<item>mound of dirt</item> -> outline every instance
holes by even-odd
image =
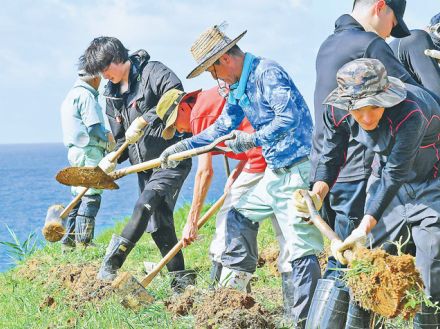
[[[419,273],[415,266],[415,260],[413,256],[407,255],[393,256],[380,249],[370,250],[359,246],[354,253],[354,260],[350,266],[354,273],[348,273],[347,278],[347,282],[353,293],[354,298],[363,308],[372,310],[377,313],[387,318],[393,318],[400,314],[406,319],[413,317],[419,309],[413,308],[405,307],[407,300],[407,291],[420,291],[423,287],[423,283]]]
[[[86,264],[76,265],[66,264],[54,267],[49,271],[48,284],[58,284],[68,290],[69,302],[73,308],[79,309],[84,302],[89,302],[98,303],[114,291],[110,283],[95,279],[99,268],[96,264]]]
[[[278,258],[280,251],[278,245],[274,244],[270,244],[259,253],[259,257],[257,263],[257,267],[261,268],[262,267],[266,265],[271,273],[278,276],[280,275],[277,265]]]
[[[212,291],[205,291],[194,289],[187,289],[184,294],[166,302],[167,309],[177,315],[183,315],[192,314],[195,318],[197,328],[252,328],[256,329],[263,328],[276,328],[271,320],[271,314],[263,309],[255,300],[251,295],[231,289],[225,288]]]

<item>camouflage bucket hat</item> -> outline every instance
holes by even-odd
[[[331,105],[347,111],[359,109],[366,106],[374,106],[387,108],[395,106],[404,100],[407,94],[405,86],[403,82],[396,78],[388,76],[385,68],[379,60],[373,59],[358,59],[344,65],[337,73],[337,79],[338,87],[330,93],[323,103],[324,104]]]

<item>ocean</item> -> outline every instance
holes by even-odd
[[[48,207],[54,204],[62,204],[67,205],[71,200],[70,188],[60,184],[54,178],[59,170],[69,165],[67,161],[67,149],[61,144],[24,144],[0,145],[0,241],[13,241],[6,227],[13,230],[21,242],[32,232],[36,232],[41,244],[46,243],[41,233]],[[101,207],[96,220],[95,235],[100,233],[103,229],[113,226],[115,222],[131,215],[138,193],[137,176],[133,174],[118,180],[119,190],[107,191],[103,193]],[[222,156],[215,156],[213,163],[215,175],[207,198],[207,202],[215,201],[222,193],[226,178]],[[193,159],[193,167],[181,191],[177,202],[176,209],[186,203],[192,202],[193,182],[197,166],[197,159]],[[15,265],[7,253],[7,249],[4,245],[0,245],[0,272],[8,269]],[[128,166],[128,160],[117,167]]]

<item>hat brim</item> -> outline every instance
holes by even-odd
[[[374,106],[388,108],[392,107],[400,103],[405,99],[407,95],[407,91],[404,83],[400,80],[396,78],[392,77],[388,77],[390,84],[388,88],[384,91],[375,95],[363,98],[356,101],[350,106],[350,99],[344,97],[340,97],[339,93],[337,88],[330,93],[328,97],[324,100],[323,105],[330,105],[346,111],[355,110],[368,106]]]
[[[390,35],[396,38],[402,38],[411,35],[410,31],[403,19],[403,17],[396,17],[398,24],[393,28]]]
[[[185,94],[180,101],[175,107],[173,111],[168,118],[164,129],[162,133],[162,137],[166,140],[169,140],[173,138],[177,129],[173,126],[177,118],[179,106],[180,106],[180,103],[190,98],[199,94],[202,90],[203,89],[200,89],[195,91],[188,93]]]
[[[234,39],[222,49],[215,53],[197,66],[197,67],[190,72],[186,78],[189,79],[193,78],[199,75],[204,72],[211,66],[224,54],[234,46],[235,46],[238,41],[247,33],[247,30],[242,33],[236,38]]]

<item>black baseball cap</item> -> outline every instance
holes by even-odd
[[[410,35],[410,32],[408,28],[403,19],[406,7],[406,0],[385,0],[385,2],[393,11],[397,20],[398,24],[393,28],[390,35],[396,38],[402,38]]]

